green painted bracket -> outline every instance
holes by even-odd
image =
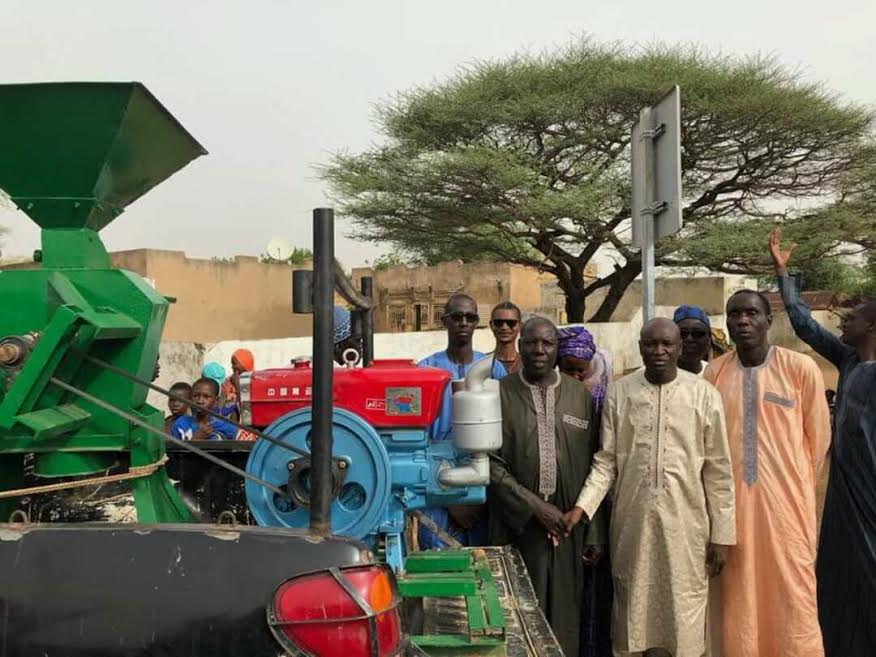
[[[46,390],[49,380],[53,375],[69,381],[80,367],[82,358],[74,354],[86,352],[95,340],[130,339],[137,337],[142,329],[139,323],[125,315],[108,308],[91,306],[69,280],[59,272],[49,276],[49,306],[54,309],[48,324],[11,388],[0,404],[0,427],[11,429],[17,421],[29,428],[29,415],[38,402],[45,408],[61,403],[65,393],[58,390]],[[63,432],[70,421],[66,416],[43,414],[35,420],[43,435],[51,436]],[[79,428],[77,423],[72,423],[72,430]]]
[[[470,571],[455,573],[421,573],[414,575],[406,575],[398,580],[399,591],[403,597],[451,597],[476,595],[478,591],[474,573]]]
[[[48,279],[50,305],[65,305],[78,312],[84,321],[91,325],[94,329],[94,340],[117,339],[136,338],[142,329],[141,325],[129,317],[111,308],[102,306],[94,307],[87,301],[66,276],[59,273],[53,273]]]
[[[470,571],[472,563],[471,555],[464,551],[454,551],[437,550],[413,553],[408,556],[405,562],[405,573],[429,573]]]
[[[411,641],[420,648],[426,650],[431,657],[442,655],[454,656],[467,655],[488,656],[492,655],[499,656],[506,654],[506,643],[504,638],[478,637],[470,637],[463,635],[417,635],[411,637]]]
[[[450,550],[421,552],[409,555],[405,563],[405,572],[397,580],[402,597],[464,597],[466,603],[468,634],[420,635],[410,637],[415,645],[428,650],[429,655],[498,655],[505,655],[505,623],[498,593],[486,555],[479,551]]]
[[[470,627],[474,627],[474,619],[478,619],[479,627],[486,633],[504,636],[505,626],[503,611],[496,586],[487,557],[481,554],[474,557],[475,574],[480,584],[479,589],[480,595],[476,598],[467,600]]]
[[[70,435],[46,436],[37,443],[31,434],[23,435],[15,435],[2,438],[2,454],[15,454],[39,452],[64,451],[92,452],[97,451],[119,452],[131,449],[131,440],[119,434],[94,434],[90,432],[86,435]],[[152,462],[147,460],[143,463]]]
[[[48,438],[54,438],[64,434],[68,434],[83,428],[91,418],[91,414],[79,407],[71,404],[67,404],[18,415],[16,419],[19,423],[30,430],[34,439],[40,440]]]
[[[66,306],[61,306],[56,310],[15,381],[0,404],[0,427],[10,430],[17,420],[17,416],[30,412],[42,394],[62,359],[67,353],[67,349],[83,322],[80,313]]]

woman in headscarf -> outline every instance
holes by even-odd
[[[558,363],[560,371],[584,383],[590,391],[598,410],[601,410],[608,384],[612,378],[611,356],[605,351],[597,348],[593,336],[585,327],[573,326],[559,329],[558,356]]]
[[[213,379],[221,386],[225,378],[226,374],[225,368],[222,365],[215,361],[210,361],[203,366],[200,377]]]
[[[603,556],[595,565],[584,568],[584,602],[582,609],[581,643],[579,657],[612,657],[610,631],[613,588],[607,550]],[[585,327],[573,326],[559,329],[558,354],[558,363],[560,371],[581,381],[589,389],[598,413],[602,409],[607,387],[612,379],[611,357],[607,352],[597,347],[591,333]]]
[[[222,395],[222,404],[221,411],[224,416],[232,418],[236,421],[239,419],[240,377],[243,373],[254,371],[254,358],[252,352],[246,349],[238,349],[231,355],[231,375],[223,381],[221,389]]]

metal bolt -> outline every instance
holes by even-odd
[[[338,466],[340,470],[344,470],[347,469],[348,465],[346,461],[340,460]]]
[[[13,344],[0,344],[0,363],[12,365],[18,358],[20,352]]]
[[[295,461],[289,461],[287,464],[287,468],[289,471],[293,471],[294,470],[296,466]]]

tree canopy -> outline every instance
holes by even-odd
[[[876,152],[871,135],[873,115],[768,57],[732,58],[688,47],[604,45],[585,40],[550,53],[475,63],[448,80],[404,92],[378,106],[377,116],[385,141],[360,154],[339,153],[321,170],[342,213],[353,219],[355,238],[390,244],[425,261],[492,259],[524,264],[552,273],[565,295],[568,320],[583,321],[588,297],[606,290],[591,320],[606,321],[641,268],[640,253],[630,245],[629,139],[640,109],[657,101],[675,83],[682,89],[682,165],[685,227],[681,234],[660,241],[656,255],[657,265],[706,267],[723,272],[760,273],[768,268],[767,233],[777,220],[784,223],[786,236],[801,243],[794,259],[799,266],[834,253],[845,243],[871,249],[876,237],[872,212],[876,207]],[[585,278],[585,270],[601,248],[615,259],[613,270],[596,280]]]

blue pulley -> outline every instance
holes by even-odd
[[[331,508],[332,533],[362,539],[376,531],[390,501],[391,489],[391,469],[389,457],[384,444],[372,426],[352,412],[335,408],[332,415],[334,497]],[[253,447],[246,466],[246,471],[292,493],[293,502],[248,479],[245,485],[247,503],[258,525],[304,528],[309,526],[309,480],[310,458],[266,441],[258,440]],[[310,451],[312,419],[311,408],[305,408],[290,413],[278,419],[265,429],[265,433],[303,450]]]

